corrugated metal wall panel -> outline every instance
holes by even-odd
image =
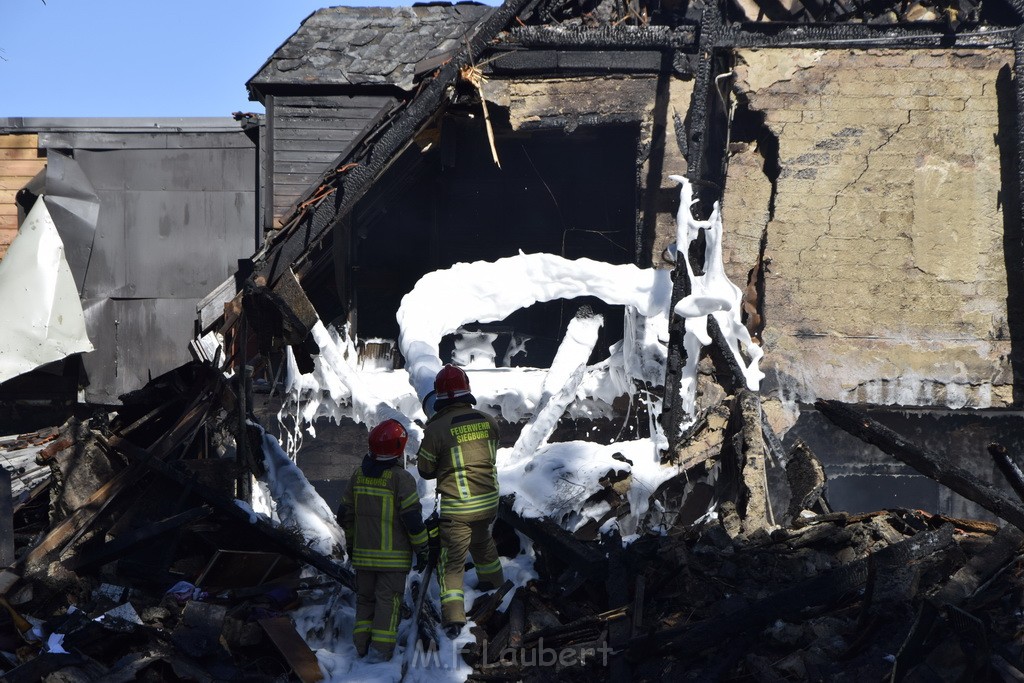
[[[186,341],[192,336],[195,317],[195,301],[191,299],[101,299],[83,301],[87,324],[90,328],[110,330],[108,343],[96,344],[97,350],[83,355],[83,363],[89,383],[85,391],[86,401],[99,404],[116,404],[120,395],[144,386],[150,379],[169,371],[190,360]]]
[[[250,149],[160,149],[80,150],[75,155],[95,186],[101,202],[97,241],[103,248],[95,250],[86,280],[84,296],[91,298],[103,296],[145,298],[201,298],[237,269],[237,259],[250,255],[255,247],[253,226],[256,213],[255,149],[250,142]]]

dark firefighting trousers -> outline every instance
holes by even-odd
[[[355,578],[356,588],[356,611],[353,638],[358,655],[365,656],[371,646],[386,660],[393,654],[397,638],[397,631],[400,619],[400,608],[408,572],[376,571],[364,569],[357,569]]]
[[[483,589],[500,586],[504,581],[501,565],[492,535],[492,528],[495,518],[492,514],[489,518],[477,521],[465,521],[444,516],[440,521],[440,532],[441,552],[439,562],[439,574],[442,623],[447,624],[466,622],[463,583],[467,552],[471,555],[477,571],[479,587]]]

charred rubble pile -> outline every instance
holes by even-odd
[[[506,498],[500,520],[533,539],[539,580],[515,592],[506,611],[494,613],[492,601],[502,598],[503,591],[477,607],[477,647],[469,655],[477,668],[472,680],[745,680],[768,681],[799,680],[1021,680],[1024,661],[1021,640],[1024,556],[1022,503],[946,462],[943,457],[918,448],[870,418],[838,403],[820,401],[816,407],[839,425],[1002,517],[1001,523],[948,517],[908,508],[857,514],[831,510],[825,497],[826,477],[817,456],[799,440],[785,453],[760,417],[758,397],[743,391],[733,403],[732,419],[717,439],[722,450],[693,465],[654,496],[673,513],[660,533],[646,534],[624,548],[617,534],[585,542],[549,520],[524,520],[512,514]],[[1024,479],[1003,448],[994,443],[989,449],[1016,492],[1024,495]],[[712,486],[707,483],[707,468],[728,463]],[[617,501],[610,472],[606,499]],[[707,434],[696,451],[707,455]]]
[[[14,560],[0,575],[0,681],[112,681],[321,680],[315,657],[286,616],[308,592],[351,583],[351,572],[333,559],[310,550],[298,535],[257,516],[241,502],[262,462],[258,430],[238,418],[240,387],[209,367],[196,364],[185,366],[127,397],[117,413],[102,413],[8,443],[5,456],[33,449],[32,461],[12,472],[14,479],[28,477],[29,486],[15,487],[3,534],[13,539]],[[302,567],[315,567],[317,578],[301,578]]]
[[[855,515],[829,508],[825,473],[816,455],[800,441],[785,449],[764,419],[758,394],[741,389],[715,392],[705,386],[703,409],[672,455],[681,472],[656,491],[640,537],[627,544],[603,522],[628,513],[627,476],[609,470],[604,489],[579,505],[603,503],[608,515],[569,532],[555,519],[519,517],[511,494],[503,499],[495,532],[501,554],[514,558],[528,538],[535,553],[537,579],[480,596],[470,608],[475,641],[461,650],[477,681],[500,680],[1018,680],[1024,676],[1020,633],[1024,592],[1024,480],[1012,456],[996,443],[989,448],[1016,497],[973,477],[845,405],[822,401],[815,407],[840,426],[991,511],[1002,523],[951,518],[902,508]],[[3,523],[10,525],[14,559],[0,576],[0,681],[320,680],[323,674],[288,611],[353,581],[341,559],[316,552],[296,532],[257,516],[243,503],[263,465],[259,429],[247,417],[252,401],[244,381],[197,362],[154,381],[117,410],[0,445],[8,453],[31,453],[31,462],[12,473],[24,480]],[[437,645],[436,609],[428,600],[418,617],[423,645]]]

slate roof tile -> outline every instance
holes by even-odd
[[[407,90],[413,89],[415,64],[424,59],[460,47],[463,35],[476,23],[494,9],[471,1],[451,5],[437,3],[407,7],[332,7],[319,10],[308,17],[299,28],[268,60],[247,84],[254,99],[266,86],[311,83],[347,85],[372,84],[391,84]]]

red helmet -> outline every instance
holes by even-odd
[[[395,458],[403,454],[408,437],[405,427],[395,419],[387,419],[376,426],[369,432],[368,443],[370,452],[377,460],[385,460]]]
[[[442,400],[451,399],[470,394],[470,386],[468,376],[462,368],[451,364],[446,364],[438,373],[435,378],[434,387],[436,394],[436,400]]]

